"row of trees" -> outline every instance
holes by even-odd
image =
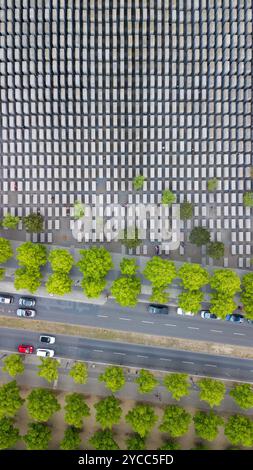
[[[180,437],[187,433],[190,424],[193,419],[197,436],[208,441],[216,439],[219,431],[219,427],[225,425],[224,432],[230,442],[235,445],[253,446],[253,421],[249,417],[237,414],[229,417],[226,423],[223,418],[212,411],[208,412],[199,411],[193,416],[185,409],[177,405],[169,405],[164,408],[162,421],[159,427],[160,431],[169,435],[172,439]],[[35,422],[29,424],[27,434],[22,437],[28,449],[42,450],[47,448],[51,437],[51,429],[45,424],[61,408],[53,391],[46,389],[38,388],[31,391],[26,400],[28,414]],[[16,382],[12,381],[0,387],[0,449],[13,447],[20,438],[19,431],[14,425],[14,417],[24,403]],[[89,442],[96,450],[112,450],[118,448],[111,431],[113,426],[120,422],[123,412],[120,400],[112,395],[99,400],[94,406],[97,424],[98,422],[102,429],[94,433]],[[83,429],[83,420],[90,415],[90,409],[81,393],[72,393],[65,396],[65,422],[69,427],[65,430],[65,434],[60,446],[63,449],[69,450],[78,448],[80,444],[79,432]],[[147,404],[137,403],[125,416],[126,423],[130,425],[135,435],[131,436],[127,443],[129,449],[140,450],[145,447],[145,440],[156,424],[158,419],[153,406]],[[173,441],[166,444],[167,448],[171,449],[170,445],[175,446]]]
[[[44,217],[39,213],[32,213],[24,217],[21,217],[15,216],[9,213],[7,213],[3,218],[0,223],[1,226],[7,229],[13,229],[13,230],[17,229],[17,227],[20,221],[22,221],[25,229],[28,233],[38,233],[43,231],[44,219]]]
[[[170,300],[167,290],[173,280],[179,277],[184,290],[179,296],[178,302],[180,307],[187,311],[198,312],[204,297],[201,288],[209,283],[213,291],[211,295],[211,311],[223,319],[226,314],[234,311],[236,305],[233,299],[235,294],[240,292],[242,287],[242,299],[247,317],[253,319],[253,273],[246,274],[242,279],[233,271],[229,269],[216,269],[211,277],[207,270],[198,264],[184,263],[177,272],[174,262],[154,255],[147,263],[143,271],[144,277],[152,283],[152,294],[150,300],[153,302],[166,303]],[[46,289],[50,294],[63,295],[70,292],[73,282],[69,275],[74,263],[74,259],[67,249],[57,249],[51,250],[48,257],[45,245],[27,242],[17,247],[17,258],[20,268],[16,270],[14,283],[16,290],[25,289],[32,293],[36,292],[42,281],[41,269],[49,260],[53,271],[46,283]],[[76,264],[83,275],[82,284],[85,295],[90,298],[98,297],[105,288],[107,274],[113,267],[111,254],[103,247],[93,247],[89,249],[80,250],[81,258]],[[111,292],[120,305],[134,307],[138,301],[138,297],[141,291],[141,279],[137,275],[138,267],[135,259],[123,258],[120,264],[121,276],[112,283]],[[4,238],[0,238],[0,263],[4,263],[14,254],[10,242]]]

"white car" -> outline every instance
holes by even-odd
[[[53,357],[55,353],[54,350],[48,349],[37,349],[36,352],[37,356],[44,357]]]
[[[46,335],[41,335],[39,339],[40,341],[40,342],[48,344],[54,344],[55,342],[55,337]]]
[[[16,313],[18,317],[23,317],[32,318],[36,316],[36,311],[33,309],[24,308],[21,308],[17,309]]]
[[[192,316],[196,315],[194,313],[189,311],[189,312],[184,311],[182,308],[177,308],[177,314],[180,315]]]

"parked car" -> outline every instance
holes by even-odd
[[[188,311],[188,312],[183,310],[182,308],[177,308],[177,314],[180,315],[192,316],[196,315],[192,312]]]
[[[164,305],[160,305],[150,304],[148,307],[148,312],[152,314],[168,314],[168,307]]]
[[[24,297],[20,297],[19,300],[19,305],[22,306],[27,307],[31,307],[35,306],[36,302],[36,300],[32,298]]]
[[[247,323],[252,324],[253,324],[253,320],[246,318]]]
[[[13,302],[14,300],[15,299],[11,296],[6,295],[2,294],[0,294],[0,303],[9,304]]]
[[[36,352],[37,356],[44,357],[53,357],[55,353],[54,350],[48,349],[40,349],[40,348],[36,350]]]
[[[40,342],[50,344],[54,344],[55,342],[55,337],[46,335],[41,335],[39,339],[40,339]]]
[[[35,317],[36,313],[36,311],[32,309],[24,309],[20,308],[18,309],[17,310],[17,316],[22,317],[26,317],[31,318]]]
[[[19,353],[30,354],[32,354],[34,351],[34,347],[32,345],[28,345],[20,344],[18,347],[18,349]]]
[[[220,317],[218,317],[214,314],[212,313],[208,310],[201,310],[200,314],[202,318],[207,319],[218,319],[219,321]]]
[[[226,320],[228,321],[241,323],[244,322],[244,319],[243,315],[237,314],[229,314],[227,315],[226,316]]]

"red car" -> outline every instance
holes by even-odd
[[[34,351],[34,347],[30,345],[26,345],[22,344],[18,346],[18,349],[19,353],[30,354],[32,354]]]

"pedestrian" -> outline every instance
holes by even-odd
[[[159,253],[159,247],[157,244],[155,247],[155,252],[157,256]]]

